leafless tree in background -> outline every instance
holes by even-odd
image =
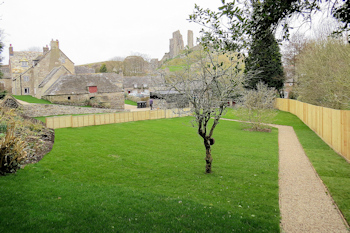
[[[239,119],[243,120],[242,125],[246,128],[253,131],[270,131],[269,128],[271,128],[265,124],[268,123],[272,123],[273,119],[277,113],[274,108],[275,101],[277,94],[277,90],[274,88],[269,88],[265,83],[259,82],[256,89],[245,90],[244,94],[242,96],[240,106],[238,113]]]

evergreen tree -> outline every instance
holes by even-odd
[[[247,87],[251,89],[256,88],[257,83],[262,82],[266,84],[270,87],[273,87],[280,91],[283,88],[284,80],[280,49],[276,40],[271,30],[267,30],[264,32],[256,32],[253,38],[251,46],[249,50],[249,55],[245,62],[246,68],[246,72],[253,74],[251,79],[247,83]]]
[[[107,71],[107,69],[106,64],[102,64],[102,66],[101,66],[99,71],[101,72],[99,73],[106,73]]]

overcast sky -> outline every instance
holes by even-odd
[[[15,51],[22,51],[34,47],[42,47],[50,44],[51,39],[58,39],[60,43],[60,49],[77,65],[108,60],[116,56],[126,56],[138,53],[146,54],[153,58],[161,59],[165,53],[169,51],[169,41],[173,32],[179,29],[187,46],[187,30],[193,30],[195,38],[199,36],[200,26],[187,20],[189,15],[193,12],[195,3],[205,8],[216,10],[221,4],[221,0],[90,0],[4,0],[0,8],[0,27],[4,32],[3,42],[5,46],[3,53],[3,64],[8,64],[8,48],[11,43]]]

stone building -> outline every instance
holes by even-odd
[[[51,49],[47,46],[43,48],[43,52],[31,52],[27,51],[21,52],[14,51],[11,44],[9,48],[9,73],[11,82],[5,84],[6,88],[12,90],[12,94],[19,95],[30,95],[40,99],[47,99],[56,103],[67,104],[73,104],[84,103],[94,98],[102,103],[110,101],[112,103],[104,105],[119,109],[124,107],[124,100],[122,86],[122,75],[114,74],[106,75],[94,74],[94,69],[84,68],[79,68],[75,67],[73,62],[60,50],[58,41],[51,40]]]
[[[59,48],[59,42],[52,40],[50,51],[47,46],[43,48],[43,52],[19,51],[13,51],[13,48],[10,44],[9,51],[9,62],[10,72],[12,79],[12,93],[16,95],[31,95],[39,99],[43,94],[42,89],[46,87],[42,82],[46,79],[45,84],[50,83],[46,80],[53,77],[53,71],[57,70],[57,68],[62,67],[60,70],[73,74],[75,73],[74,64]],[[38,89],[40,85],[42,88]]]
[[[45,92],[43,99],[49,100],[50,102],[59,104],[80,105],[87,104],[88,101],[92,101],[99,104],[99,106],[103,107],[119,109],[124,107],[123,78],[117,74],[109,73],[99,73],[95,74],[71,74],[61,75]]]

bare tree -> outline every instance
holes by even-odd
[[[277,113],[274,108],[275,101],[277,94],[277,89],[268,87],[265,83],[260,82],[256,85],[256,89],[250,89],[246,90],[242,96],[241,101],[241,107],[239,108],[238,115],[242,121],[243,119],[242,125],[246,128],[252,131],[270,131],[270,126],[266,125],[266,123],[272,123],[273,119]]]
[[[178,106],[182,107],[188,103],[194,116],[193,122],[193,126],[197,128],[197,132],[203,139],[204,146],[206,150],[206,166],[205,173],[212,173],[212,163],[213,159],[211,153],[211,147],[214,143],[213,134],[215,129],[218,124],[221,117],[228,105],[228,101],[236,97],[242,90],[243,76],[242,67],[239,60],[235,54],[227,51],[215,51],[210,48],[206,48],[201,51],[196,51],[192,52],[188,49],[185,53],[185,58],[187,63],[182,69],[175,72],[168,72],[163,75],[164,88],[169,92],[177,93],[176,98]]]

